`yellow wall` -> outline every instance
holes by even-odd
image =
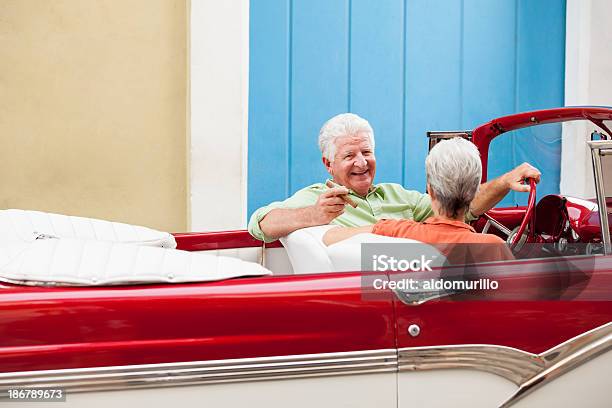
[[[182,0],[1,0],[0,5],[0,208],[32,209],[101,218],[144,225],[169,231],[184,231],[187,226],[188,187],[187,168],[188,1]]]

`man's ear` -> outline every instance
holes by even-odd
[[[331,163],[327,158],[323,156],[322,159],[323,164],[325,165],[326,169],[327,170],[329,174],[333,176],[331,165]]]

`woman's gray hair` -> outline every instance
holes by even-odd
[[[319,147],[323,156],[332,162],[335,156],[336,142],[337,138],[348,136],[354,136],[361,132],[367,133],[373,151],[375,145],[374,134],[373,130],[368,121],[353,113],[344,113],[335,116],[330,119],[324,124],[319,133]]]
[[[468,209],[478,190],[482,175],[482,166],[479,152],[474,144],[462,138],[458,137],[452,139],[439,142],[432,149],[427,157],[425,162],[427,181],[432,191],[440,204],[440,212],[447,216],[456,217],[459,211]]]

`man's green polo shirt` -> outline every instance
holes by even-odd
[[[346,204],[344,213],[332,220],[330,224],[352,227],[371,225],[382,219],[410,219],[421,222],[433,215],[430,196],[414,191],[404,189],[401,185],[392,183],[381,183],[372,187],[366,197],[362,197],[349,190],[349,196],[357,205],[356,209]],[[274,240],[264,235],[260,228],[259,223],[267,213],[276,208],[290,209],[301,208],[314,205],[320,195],[329,189],[325,184],[317,183],[300,190],[287,199],[281,202],[274,202],[255,211],[251,217],[248,226],[248,230],[252,236],[267,243]]]

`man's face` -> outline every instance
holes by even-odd
[[[323,157],[323,161],[334,182],[350,189],[362,196],[367,195],[375,177],[376,161],[373,150],[366,132],[360,132],[353,136],[347,136],[336,139],[335,149],[335,156],[332,162]]]

